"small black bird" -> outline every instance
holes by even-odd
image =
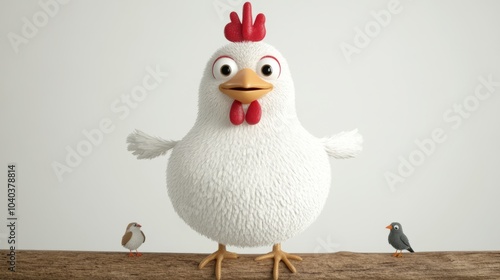
[[[389,225],[385,228],[390,229],[390,233],[388,239],[389,244],[391,244],[396,250],[396,251],[393,255],[393,257],[402,257],[402,252],[403,250],[407,250],[412,253],[414,253],[414,251],[411,247],[409,241],[407,237],[403,232],[403,230],[401,224],[396,222],[394,222]],[[397,252],[400,251],[399,253]]]

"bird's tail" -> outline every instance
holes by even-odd
[[[323,144],[328,155],[335,158],[340,159],[345,159],[354,157],[361,152],[362,148],[363,139],[360,133],[359,134],[357,129],[350,131],[346,132],[342,132],[330,137],[319,139]]]
[[[415,252],[410,246],[407,250],[412,253],[414,253]]]
[[[129,151],[132,151],[132,154],[137,156],[138,159],[151,159],[165,154],[176,145],[178,141],[165,140],[158,137],[154,137],[147,134],[139,130],[135,130],[134,132],[130,134],[127,138],[128,148]]]

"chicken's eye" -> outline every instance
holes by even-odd
[[[235,75],[236,72],[237,74],[238,68],[235,61],[231,58],[227,56],[221,56],[214,61],[212,68],[212,73],[214,78],[218,80],[225,80],[230,78]]]
[[[281,69],[279,62],[275,57],[271,56],[265,56],[258,62],[257,67],[257,73],[263,78],[270,80],[274,80],[280,77]]]
[[[397,225],[396,224],[393,228],[396,230],[399,230],[399,226]]]
[[[272,75],[273,71],[272,67],[268,64],[267,64],[263,66],[262,65],[261,71],[264,76],[268,76]]]
[[[221,74],[225,76],[229,76],[231,73],[231,67],[228,65],[226,64],[222,66],[220,70]]]

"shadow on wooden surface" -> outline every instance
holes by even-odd
[[[361,253],[340,252],[329,254],[299,254],[304,260],[300,262],[294,261],[298,272],[294,274],[288,271],[284,264],[280,264],[280,279],[410,279],[500,279],[500,252],[444,252],[404,253],[404,258],[393,258],[390,253]],[[198,269],[198,263],[207,255],[197,254],[146,253],[141,257],[128,257],[127,253],[56,251],[17,251],[16,272],[9,272],[6,255],[8,251],[0,251],[2,256],[0,279],[215,279],[212,262],[203,269]],[[255,255],[241,255],[235,260],[224,260],[222,264],[222,279],[272,279],[272,260],[258,262],[254,261]]]

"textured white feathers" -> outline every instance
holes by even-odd
[[[330,137],[319,139],[323,144],[328,155],[335,158],[340,159],[345,159],[354,157],[358,155],[362,150],[363,137],[359,134],[357,129],[350,131],[346,132],[342,132]]]
[[[127,138],[128,148],[129,151],[132,151],[132,154],[137,156],[138,159],[151,159],[165,154],[176,145],[178,141],[171,141],[162,139],[158,137],[154,137],[147,134],[139,130],[135,130],[134,132],[130,134]]]
[[[330,187],[330,165],[328,157],[347,158],[355,156],[361,149],[362,137],[356,131],[343,132],[329,138],[318,139],[305,130],[300,123],[296,114],[293,82],[285,59],[275,48],[262,42],[230,43],[217,51],[208,62],[199,89],[198,116],[193,127],[181,141],[167,141],[136,131],[128,137],[129,149],[139,158],[153,158],[172,150],[167,169],[167,188],[169,197],[176,212],[190,227],[218,243],[243,247],[252,247],[276,244],[295,236],[306,228],[318,217],[327,199]],[[247,68],[258,72],[258,61],[267,55],[275,57],[281,66],[280,78],[267,81],[273,84],[273,90],[258,100],[262,109],[262,120],[256,125],[243,124],[236,126],[229,122],[229,111],[234,100],[219,91],[218,87],[224,80],[215,79],[212,73],[213,62],[220,56],[229,56],[236,62],[238,70]]]
[[[327,199],[330,187],[330,166],[327,153],[319,140],[308,133],[296,121],[280,129],[280,133],[275,133],[265,122],[252,126],[245,124],[235,127],[230,124],[226,127],[216,131],[206,127],[196,125],[172,151],[167,168],[167,189],[174,208],[180,217],[196,231],[219,243],[241,247],[265,246],[283,242],[303,231],[318,217]]]

